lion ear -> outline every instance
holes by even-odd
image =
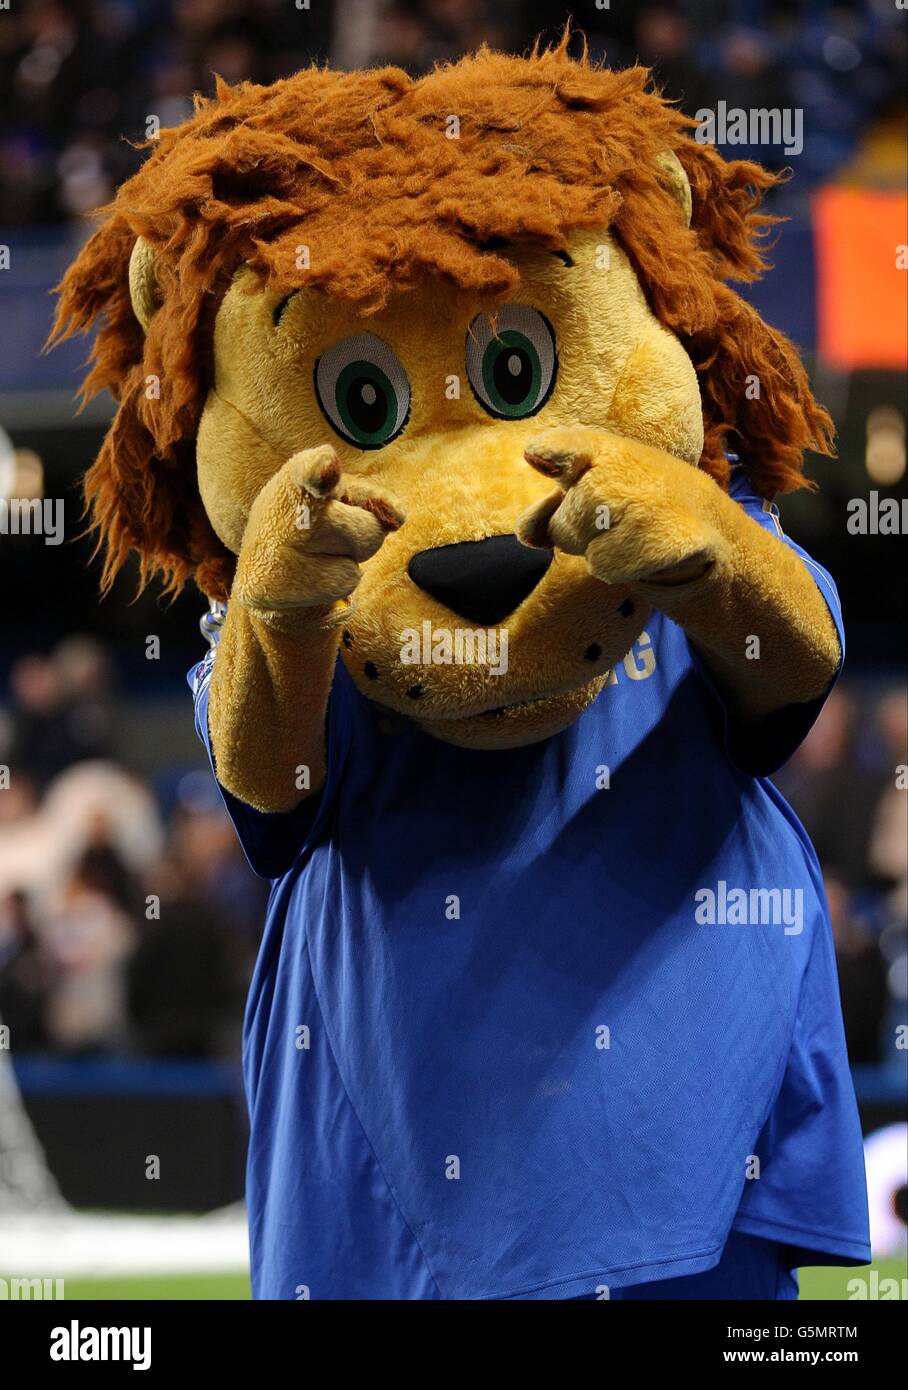
[[[690,227],[692,216],[692,197],[689,179],[680,161],[674,151],[666,149],[657,157],[658,179],[678,202],[684,214],[686,223]]]
[[[133,311],[144,332],[147,332],[150,322],[159,305],[155,272],[155,252],[150,243],[140,235],[134,244],[129,263],[129,288]]]

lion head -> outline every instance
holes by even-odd
[[[347,74],[311,69],[269,86],[219,84],[185,124],[162,133],[140,171],[125,183],[61,286],[56,336],[97,326],[87,397],[107,387],[117,402],[116,418],[86,482],[87,501],[105,554],[105,585],[137,550],[143,583],[157,573],[172,592],[191,577],[208,596],[226,600],[251,503],[266,481],[298,450],[331,442],[345,473],[380,484],[399,499],[408,519],[370,562],[339,629],[340,652],[366,695],[457,741],[494,746],[544,736],[577,716],[639,635],[648,614],[617,589],[608,605],[581,558],[522,548],[514,535],[515,517],[549,490],[521,458],[535,432],[559,424],[598,425],[658,447],[727,482],[726,448],[733,447],[764,497],[801,486],[804,448],[828,451],[829,418],[814,401],[796,352],[727,283],[759,277],[770,223],[758,204],[777,177],[748,162],[728,162],[691,136],[692,123],[660,96],[641,67],[615,73],[569,56],[566,42],[521,58],[484,51],[416,80],[396,68]],[[508,671],[448,663],[417,671],[402,655],[405,634],[422,633],[507,627]]]

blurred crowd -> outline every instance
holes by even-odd
[[[834,936],[849,1056],[854,1065],[894,1060],[896,1026],[905,1023],[908,994],[908,755],[908,699],[903,685],[862,697],[843,682],[833,690],[816,725],[793,757],[774,779],[808,831],[822,867]]]
[[[725,100],[730,107],[803,110],[807,139],[797,161],[799,190],[839,169],[853,155],[862,130],[900,101],[906,30],[893,0],[854,0],[837,5],[825,0],[640,0],[632,5],[551,4],[549,0],[354,0],[342,6],[334,0],[15,0],[0,16],[0,225],[59,222],[102,206],[142,157],[133,144],[150,134],[149,117],[164,127],[178,122],[190,112],[193,91],[211,92],[214,71],[231,83],[247,78],[266,83],[316,61],[346,67],[391,61],[419,74],[437,61],[453,60],[483,42],[517,52],[541,33],[551,40],[569,17],[586,33],[593,56],[620,67],[639,60],[654,67],[666,91],[691,115]],[[754,156],[773,167],[790,162],[782,150],[736,148],[731,153]]]
[[[248,869],[207,768],[164,768],[154,784],[136,777],[113,756],[115,691],[110,667],[102,648],[91,638],[75,636],[49,654],[23,656],[11,671],[8,710],[0,738],[0,762],[9,768],[8,786],[0,792],[0,1016],[18,1053],[49,1050],[76,1055],[129,1052],[160,1057],[230,1057],[238,1051],[243,1002],[264,912],[266,886]]]
[[[48,655],[25,655],[12,668],[4,728],[0,729],[0,763],[10,768],[9,785],[0,792],[0,1015],[18,1052],[44,1050],[83,1055],[126,1052],[157,1057],[231,1057],[239,1045],[243,1000],[264,915],[266,886],[248,870],[208,769],[201,766],[162,770],[153,782],[136,778],[112,753],[116,694],[108,658],[94,639],[73,636]],[[850,1056],[856,1064],[891,1060],[895,1025],[904,1019],[908,962],[905,922],[908,909],[908,793],[897,786],[897,769],[908,767],[908,704],[903,690],[890,687],[870,692],[842,685],[833,692],[817,725],[776,781],[813,838],[823,868],[833,925]]]

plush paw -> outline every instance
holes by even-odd
[[[394,500],[358,479],[344,478],[338,458],[331,446],[320,446],[294,454],[263,488],[252,505],[239,556],[232,596],[250,610],[272,611],[329,606],[350,596],[360,580],[360,564],[376,553],[389,533],[400,527],[404,516]]]
[[[604,583],[674,586],[698,579],[714,565],[722,550],[722,535],[716,523],[716,509],[724,495],[710,477],[689,464],[639,442],[602,430],[577,425],[547,430],[528,443],[524,456],[529,464],[557,484],[558,490],[519,516],[515,532],[527,546],[554,548],[585,557],[593,575]]]

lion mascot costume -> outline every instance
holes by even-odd
[[[118,411],[85,486],[109,585],[130,552],[173,593],[191,578],[211,602],[208,657],[192,673],[198,730],[250,864],[274,883],[246,1018],[244,1061],[251,1125],[247,1184],[254,1296],[269,1299],[795,1298],[797,1266],[868,1260],[861,1138],[842,1031],[832,940],[817,859],[798,821],[769,781],[814,722],[844,655],[838,599],[830,577],[783,535],[772,497],[803,486],[803,451],[830,452],[831,426],[791,345],[728,286],[759,276],[770,222],[758,203],[776,178],[752,163],[724,161],[637,68],[613,72],[569,55],[565,42],[522,58],[482,51],[416,80],[396,68],[349,73],[312,69],[269,86],[221,84],[182,126],[164,131],[63,280],[56,334],[96,329],[86,394],[109,389]]]

